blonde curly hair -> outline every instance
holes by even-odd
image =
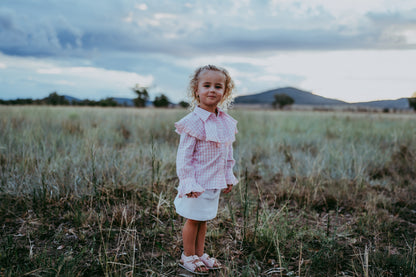
[[[230,107],[234,97],[232,92],[235,90],[235,84],[227,70],[221,67],[218,67],[214,65],[207,65],[197,68],[195,71],[190,77],[191,78],[188,89],[188,97],[190,100],[190,110],[193,110],[199,103],[199,99],[197,96],[199,77],[202,72],[211,70],[212,71],[217,71],[223,73],[225,76],[225,84],[224,93],[221,101],[218,106],[222,109],[225,110]]]

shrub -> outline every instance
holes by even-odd
[[[275,94],[274,97],[275,99],[273,103],[273,107],[276,108],[276,106],[279,106],[279,109],[281,109],[285,106],[287,105],[291,105],[294,103],[294,99],[289,96],[286,94]]]

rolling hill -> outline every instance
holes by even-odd
[[[349,103],[339,100],[327,98],[305,91],[291,87],[280,88],[266,91],[261,93],[236,97],[234,103],[237,104],[251,104],[270,105],[273,103],[275,94],[285,94],[294,99],[294,104],[297,105],[326,106],[345,106],[369,108],[381,109],[385,108],[394,109],[409,109],[409,104],[407,98],[402,98],[395,100],[385,100],[353,103]]]
[[[291,87],[284,87],[256,94],[237,97],[234,102],[237,104],[272,104],[274,100],[274,94],[285,94],[289,96],[294,99],[294,103],[298,105],[348,105],[348,103],[339,100],[331,99],[320,96],[301,90]]]
[[[407,98],[399,98],[401,99],[393,100],[387,100],[373,101],[367,102],[353,103],[350,105],[354,105],[362,107],[382,108],[401,109],[408,109],[410,108],[409,103]]]

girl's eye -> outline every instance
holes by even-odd
[[[221,89],[223,87],[221,86],[216,86],[217,89]]]

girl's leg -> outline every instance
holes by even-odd
[[[184,226],[182,233],[183,237],[183,245],[184,249],[183,253],[186,257],[181,256],[181,261],[182,267],[184,267],[192,272],[206,273],[209,271],[202,261],[198,260],[197,263],[192,256],[196,255],[196,251],[195,247],[200,245],[197,243],[199,236],[199,232],[202,222],[189,219],[187,219]],[[205,226],[204,236],[205,238],[206,226]],[[190,258],[192,260],[185,261]],[[190,262],[192,264],[186,264]],[[201,229],[204,230],[204,228]]]
[[[195,255],[195,248],[197,237],[199,226],[199,221],[191,220],[192,219],[187,219],[184,225],[182,232],[183,241],[184,255],[187,256]]]
[[[219,269],[221,268],[221,264],[217,259],[210,257],[204,252],[205,239],[207,228],[207,222],[205,221],[201,221],[199,225],[197,236],[195,243],[195,252],[197,256],[201,259],[208,269]]]
[[[205,221],[200,221],[195,243],[195,254],[200,257],[201,256],[204,254],[205,236],[206,236],[207,226],[207,222]]]

